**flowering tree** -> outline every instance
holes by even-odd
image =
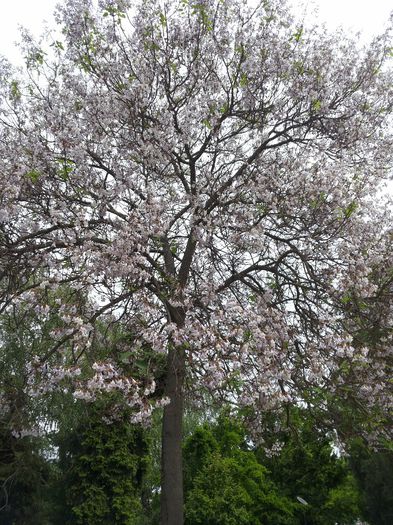
[[[295,24],[284,3],[274,0],[252,7],[235,0],[168,1],[148,0],[131,12],[128,0],[100,0],[98,9],[88,0],[65,0],[56,13],[63,33],[51,37],[51,47],[43,49],[25,34],[27,74],[20,78],[3,62],[1,74],[1,259],[3,307],[28,301],[44,319],[54,311],[61,321],[52,332],[53,346],[32,365],[31,381],[41,378],[47,385],[80,372],[76,364],[97,339],[97,321],[120,326],[128,335],[117,344],[123,368],[109,361],[94,362],[92,376],[79,382],[77,396],[92,399],[100,391],[120,390],[140,421],[149,415],[153,406],[165,403],[162,438],[162,524],[183,523],[181,447],[182,418],[185,390],[196,400],[204,390],[259,411],[281,408],[305,398],[303,394],[340,385],[342,367],[363,367],[368,358],[366,345],[353,345],[345,310],[352,297],[368,299],[380,293],[372,273],[389,256],[389,207],[376,201],[381,181],[387,176],[392,160],[388,118],[392,107],[392,79],[386,63],[391,53],[388,32],[362,51],[341,34],[330,34]],[[374,386],[367,394],[368,402],[385,393],[384,368],[375,368]],[[155,393],[156,355],[165,357],[164,393]],[[65,286],[84,300],[66,300],[55,290]],[[383,367],[387,365],[387,337],[378,354]],[[131,374],[142,355],[145,363],[142,374]],[[384,291],[391,284],[391,273],[383,283]]]

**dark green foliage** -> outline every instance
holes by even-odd
[[[332,437],[323,432],[314,429],[310,420],[306,418],[305,414],[294,414],[294,421],[295,427],[291,432],[283,433],[282,438],[284,445],[280,453],[271,457],[267,456],[262,448],[258,452],[258,457],[269,470],[274,481],[279,487],[283,494],[292,500],[301,497],[308,505],[303,504],[298,515],[300,520],[308,525],[335,525],[335,523],[352,523],[362,515],[360,504],[360,495],[346,459],[337,457],[332,450]]]
[[[0,521],[1,525],[47,525],[45,498],[50,472],[50,467],[41,454],[37,444],[33,439],[26,437],[22,439],[17,439],[11,435],[8,429],[3,426],[0,432]]]
[[[29,399],[25,391],[27,377],[26,363],[30,356],[28,352],[33,336],[32,315],[26,310],[17,311],[13,308],[0,317],[0,339],[1,343],[0,354],[0,524],[5,525],[47,525],[47,510],[45,499],[50,476],[50,466],[43,454],[45,444],[44,440],[30,436],[18,437],[31,427],[31,423],[41,411],[38,401]]]
[[[362,504],[367,521],[372,525],[391,525],[393,522],[393,450],[386,450],[378,452],[371,452],[361,440],[356,440],[352,443],[350,459],[350,463],[360,487],[362,496]]]
[[[220,418],[217,424],[210,426],[206,425],[196,430],[186,442],[184,451],[186,496],[185,501],[185,525],[288,525],[293,523],[292,518],[295,509],[298,505],[279,493],[275,485],[269,478],[267,469],[257,461],[254,453],[247,444],[244,431],[240,425],[226,418]]]
[[[68,521],[63,523],[83,525],[140,525],[143,514],[141,499],[143,479],[147,466],[147,444],[144,430],[140,426],[131,424],[126,410],[117,416],[116,422],[108,424],[102,418],[110,417],[114,405],[106,399],[84,407],[78,426],[59,439],[60,472],[64,479],[59,480],[62,487]],[[57,492],[60,497],[61,488]]]
[[[283,448],[278,454],[272,456],[262,447],[255,449],[243,426],[236,420],[221,416],[216,423],[200,427],[186,440],[184,452],[185,463],[186,513],[186,525],[304,525],[334,525],[338,523],[352,523],[362,516],[359,491],[346,459],[333,455],[330,436],[315,430],[305,415],[300,412],[292,415],[292,432],[282,432]],[[302,505],[301,500],[308,502]]]

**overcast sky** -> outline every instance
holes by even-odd
[[[364,32],[364,39],[367,39],[383,30],[389,17],[390,12],[393,8],[392,0],[309,0],[306,4],[310,7],[306,10],[311,13],[311,5],[316,5],[319,10],[318,18],[321,22],[325,22],[331,29],[341,25],[346,29]],[[8,57],[13,63],[18,62],[18,52],[13,43],[18,39],[18,25],[22,25],[31,30],[35,35],[39,35],[44,26],[44,20],[51,25],[53,9],[59,0],[3,0],[0,21],[0,53]],[[299,6],[299,0],[291,0],[294,5]]]

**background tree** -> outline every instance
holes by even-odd
[[[114,399],[103,398],[85,407],[81,410],[75,427],[67,431],[63,430],[56,440],[59,450],[58,466],[59,470],[57,498],[65,502],[69,517],[67,522],[64,514],[58,517],[59,523],[94,525],[116,524],[121,525],[142,525],[144,521],[144,510],[142,504],[142,493],[146,471],[148,466],[146,434],[140,426],[131,424],[126,410],[116,416],[116,423],[113,419]]]
[[[190,525],[204,524],[208,525],[263,524],[291,525],[297,522],[294,516],[298,505],[296,501],[288,498],[281,493],[272,481],[267,470],[257,459],[247,440],[244,429],[235,421],[222,416],[215,424],[198,428],[185,442],[184,456],[185,468],[185,524]]]
[[[291,525],[307,523],[311,525],[333,525],[337,523],[353,523],[364,515],[361,508],[361,493],[352,474],[347,458],[339,457],[334,453],[332,438],[314,429],[307,413],[298,411],[293,417],[291,429],[281,433],[281,448],[269,443],[269,435],[265,435],[265,444],[259,446],[255,445],[246,429],[239,419],[223,414],[214,421],[198,427],[186,441],[184,451],[185,473],[185,521],[190,524],[199,523],[219,524],[224,523],[281,523]],[[273,436],[277,440],[277,431]]]
[[[0,439],[1,445],[0,469],[1,491],[0,521],[12,525],[83,523],[143,523],[141,488],[147,464],[145,434],[140,426],[131,424],[129,409],[125,410],[120,399],[99,397],[93,405],[74,400],[66,374],[56,376],[54,365],[47,372],[47,382],[41,388],[45,395],[39,395],[29,380],[31,361],[47,353],[53,331],[62,327],[55,305],[57,300],[68,301],[68,306],[77,304],[74,291],[65,288],[47,294],[48,307],[45,318],[32,311],[24,304],[9,310],[0,317],[1,357],[0,361],[1,411]],[[101,326],[101,340],[96,342],[89,356],[99,359],[103,343],[112,344],[114,359],[124,334],[113,333]],[[107,349],[104,356],[110,356]]]
[[[316,430],[309,415],[304,411],[298,410],[291,414],[291,426],[279,435],[275,432],[270,434],[273,440],[270,444],[268,435],[266,444],[258,449],[257,458],[269,470],[272,480],[286,497],[293,501],[298,501],[300,497],[304,502],[298,511],[296,516],[300,523],[304,522],[310,525],[333,525],[337,523],[353,523],[359,518],[363,517],[361,502],[361,494],[350,468],[348,458],[338,456],[338,451],[333,449],[336,438],[335,433],[326,433],[325,429]],[[266,448],[273,450],[271,454],[266,454]]]
[[[388,33],[376,39],[367,50],[359,50],[351,39],[295,24],[284,3],[273,0],[253,8],[235,0],[192,2],[142,2],[131,16],[127,0],[102,0],[96,10],[89,0],[66,0],[56,13],[63,35],[52,41],[50,52],[25,36],[27,75],[19,79],[4,62],[1,67],[1,267],[3,282],[2,307],[25,300],[45,315],[47,304],[43,292],[67,284],[84,298],[76,307],[65,300],[56,305],[62,324],[52,335],[53,347],[35,363],[36,378],[47,384],[49,378],[80,373],[76,364],[94,343],[100,317],[129,333],[123,367],[111,361],[94,363],[90,377],[81,383],[76,395],[93,399],[97,392],[119,390],[134,412],[135,421],[146,418],[160,401],[154,394],[156,369],[163,361],[145,355],[165,355],[163,404],[161,524],[183,524],[182,449],[182,422],[184,394],[187,387],[195,401],[207,388],[217,397],[262,410],[280,410],[318,390],[334,391],[343,359],[347,364],[365,362],[361,346],[352,346],[352,334],[345,321],[345,299],[349,290],[359,297],[373,297],[375,287],[370,276],[376,258],[384,257],[389,239],[389,213],[383,204],[374,206],[379,184],[390,170],[392,150],[388,125],[392,104],[392,78],[386,63],[392,51]],[[385,378],[372,367],[374,392],[385,391]],[[145,367],[133,377],[142,353]],[[372,394],[366,401],[379,402]]]
[[[376,451],[369,448],[359,439],[353,442],[350,451],[350,462],[361,491],[363,511],[368,522],[373,525],[387,525],[392,522],[393,514],[392,507],[393,481],[392,469],[393,463],[393,454],[391,449]]]
[[[34,316],[26,308],[17,311],[13,308],[6,314],[0,315],[0,339],[1,343],[0,364],[0,521],[6,525],[46,525],[48,521],[48,509],[46,505],[46,494],[50,479],[51,468],[43,454],[48,445],[44,436],[45,414],[42,402],[30,398],[25,391],[28,381],[28,371],[26,366],[30,358],[35,335]]]
[[[0,481],[1,485],[0,502],[0,520],[5,525],[49,525],[48,517],[49,511],[47,504],[47,489],[50,477],[50,467],[42,455],[43,445],[28,437],[18,438],[11,433],[8,428],[4,426],[4,419],[1,420],[0,443],[1,448],[0,461]]]

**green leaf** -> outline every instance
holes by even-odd
[[[37,182],[41,175],[41,174],[38,170],[34,169],[25,174],[26,177],[34,183]]]
[[[345,305],[351,302],[352,298],[350,294],[348,294],[344,295],[341,299],[341,303]]]
[[[58,159],[57,162],[59,165],[58,175],[59,175],[61,179],[65,181],[69,179],[70,174],[73,172],[74,166],[74,162],[68,159]]]
[[[90,56],[87,54],[83,54],[85,55],[82,55],[79,61],[79,63],[83,71],[87,73],[91,71],[92,67],[92,62]]]
[[[192,14],[200,15],[199,16],[199,18],[203,25],[207,31],[211,31],[213,27],[212,21],[210,20],[208,15],[206,11],[205,5],[202,3],[194,3],[196,4],[192,4]]]
[[[202,124],[208,128],[208,129],[212,129],[212,126],[210,120],[207,118],[206,118],[202,120]]]
[[[160,18],[160,22],[163,27],[166,27],[167,23],[167,19],[165,15],[161,12],[159,16]]]
[[[294,38],[296,42],[299,42],[303,34],[303,28],[301,27],[293,34],[293,38]]]
[[[294,64],[295,70],[296,70],[298,74],[303,75],[305,71],[305,69],[303,63],[299,61],[295,61]]]
[[[318,196],[318,197],[312,200],[311,199],[310,206],[313,210],[314,209],[318,208],[322,203],[326,201],[326,194],[325,192],[321,192]]]
[[[338,214],[338,219],[341,220],[349,219],[358,208],[358,204],[354,201],[347,206],[339,209]]]
[[[269,211],[269,208],[267,204],[258,203],[256,206],[256,210],[262,215],[266,215]]]
[[[11,83],[10,91],[11,97],[14,101],[16,101],[20,100],[21,96],[21,93],[19,89],[19,85],[18,81],[14,80],[12,80]]]
[[[358,205],[354,200],[352,203],[351,202],[347,208],[346,207],[345,214],[348,219],[357,209],[358,207]]]
[[[229,106],[228,107],[228,103],[225,103],[219,110],[221,114],[225,114],[228,110]]]
[[[318,99],[314,99],[312,102],[312,110],[316,112],[320,111],[321,107],[321,101]]]
[[[43,51],[39,50],[36,49],[29,54],[27,58],[27,66],[28,68],[35,67],[43,65],[45,53]]]
[[[243,72],[240,77],[239,84],[240,87],[246,87],[249,81],[246,73]]]
[[[64,50],[64,46],[62,42],[60,41],[56,41],[52,44],[52,48],[53,47],[55,48],[63,51]]]
[[[128,364],[130,362],[130,358],[133,354],[133,352],[132,351],[129,351],[122,353],[120,359],[121,363]]]

